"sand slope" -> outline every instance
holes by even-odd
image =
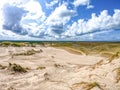
[[[62,49],[58,49],[50,47],[0,47],[0,64],[8,67],[8,63],[15,63],[19,64],[24,67],[31,68],[25,73],[14,73],[11,71],[7,69],[0,69],[0,90],[120,90],[120,82],[116,82],[116,70],[120,65],[120,58],[118,58],[109,63],[108,64],[107,58],[102,57],[100,56],[78,55],[70,53]],[[11,56],[15,53],[26,52],[24,51],[31,50],[31,49],[38,50],[42,49],[41,50],[44,52],[37,53],[33,55],[28,55],[30,56],[25,55]],[[46,67],[43,69],[36,69],[39,67]]]

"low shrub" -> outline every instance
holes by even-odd
[[[13,63],[9,63],[8,69],[15,72],[19,72],[22,73],[23,72],[24,73],[28,71],[26,70],[28,69],[24,68],[18,64],[15,63],[11,64]]]

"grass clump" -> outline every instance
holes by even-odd
[[[88,83],[85,88],[87,89],[85,90],[89,90],[95,87],[101,88],[99,84],[95,82],[91,82],[93,83]]]
[[[4,47],[9,46],[13,43],[9,42],[3,42],[1,43],[0,44],[2,46],[6,46]]]
[[[81,83],[76,83],[72,85],[72,89],[75,90],[75,89],[79,90],[77,89],[81,87],[82,89],[83,90],[90,90],[94,88],[94,87],[98,87],[99,89],[103,90],[100,85],[96,82],[79,82]]]
[[[9,64],[8,69],[15,72],[24,73],[28,71],[26,70],[28,69],[24,68],[18,64],[12,63],[14,64],[10,63]]]
[[[47,68],[43,66],[40,66],[36,69],[38,70],[42,70]]]
[[[44,76],[45,80],[50,80],[50,75],[48,73],[44,73]]]
[[[24,52],[18,53],[14,53],[13,56],[26,55],[35,55],[33,54],[44,52],[40,49],[41,50],[37,50],[31,49],[32,50],[28,50]]]
[[[63,65],[57,64],[55,62],[54,67],[58,68],[63,67]]]
[[[26,46],[26,44],[21,42],[1,42],[0,45],[5,47],[12,46],[19,47]]]
[[[112,62],[113,60],[119,58],[119,54],[120,52],[117,52],[114,54],[109,58],[108,57],[109,62],[108,63]]]

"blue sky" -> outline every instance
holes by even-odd
[[[81,41],[120,41],[120,0],[5,0],[0,2],[0,24],[1,22],[0,29],[0,40],[50,40],[55,40],[59,41],[60,40]]]

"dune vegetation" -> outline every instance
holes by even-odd
[[[71,53],[84,55],[90,55],[94,54],[98,55],[97,54],[107,58],[109,58],[110,61],[116,57],[119,57],[115,54],[119,54],[120,50],[120,46],[118,42],[113,42],[115,43],[109,42],[9,42],[5,41],[7,42],[0,42],[0,46],[6,47],[10,46],[17,47],[36,47],[37,45],[44,46],[48,46],[52,47],[65,49],[67,51]],[[29,54],[31,55],[37,52],[33,50],[28,50],[30,51],[26,51],[25,53],[21,53],[19,54],[29,55]]]
[[[10,62],[8,68],[7,66],[8,70],[16,72],[23,73],[27,72],[27,68],[25,68],[18,64],[14,63],[13,64],[11,63]]]
[[[115,42],[116,43],[108,42],[55,42],[51,44],[52,47],[61,48],[63,48],[69,52],[77,54],[82,54],[89,55],[87,54],[91,55],[94,54],[98,54],[105,57],[109,57],[113,55],[115,56],[113,57],[117,57],[118,56],[114,54],[119,54],[120,50],[120,46],[119,43]]]
[[[24,90],[36,90],[88,90],[119,90],[120,88],[120,44],[116,42],[112,43],[113,42],[0,42],[0,77],[1,75],[0,82],[0,90],[17,90],[15,89]]]

